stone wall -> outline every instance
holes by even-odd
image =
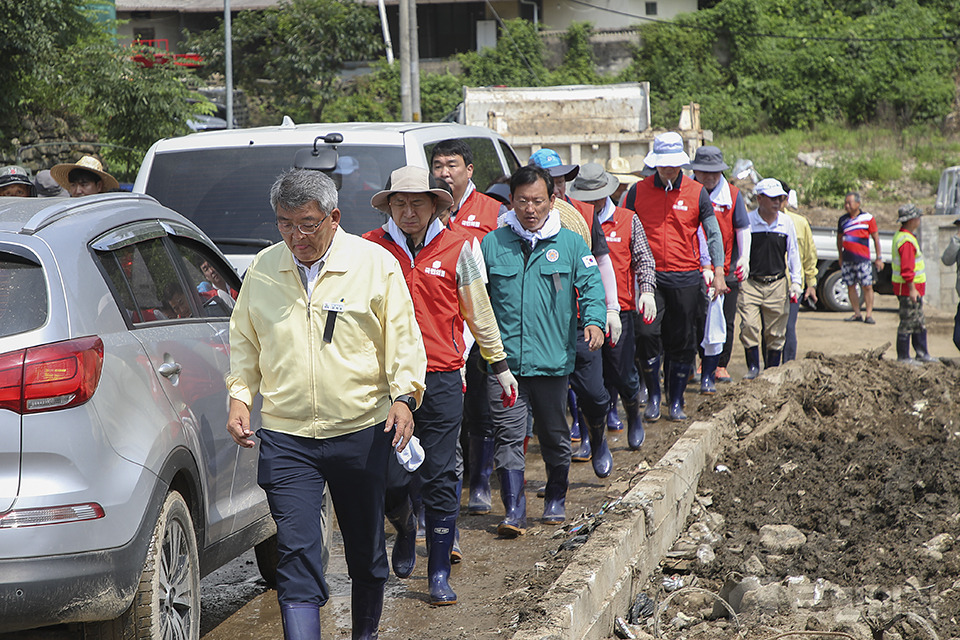
[[[10,140],[10,146],[0,151],[0,161],[3,165],[17,164],[26,168],[33,173],[50,168],[59,163],[74,162],[84,155],[93,155],[102,161],[99,151],[101,147],[96,136],[91,133],[83,132],[81,127],[62,118],[51,116],[21,116],[19,134]]]

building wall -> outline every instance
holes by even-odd
[[[117,17],[125,22],[118,27],[118,34],[121,45],[128,45],[133,42],[135,33],[140,33],[151,28],[154,33],[154,39],[168,39],[168,50],[172,53],[181,53],[179,45],[182,39],[180,14],[173,12],[149,12],[150,17],[133,17],[128,13],[118,12]]]
[[[543,0],[540,20],[551,29],[565,30],[574,22],[591,21],[596,29],[622,29],[636,24],[645,22],[644,18],[663,20],[670,20],[680,13],[697,11],[697,0],[583,0],[595,8],[565,0]],[[629,16],[602,10],[609,9],[629,14]],[[648,4],[654,12],[652,15],[648,10]]]

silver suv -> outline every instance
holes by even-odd
[[[85,623],[88,638],[199,638],[199,578],[257,544],[268,550],[275,541],[275,529],[263,492],[256,484],[256,451],[237,447],[226,432],[227,396],[224,379],[229,360],[228,323],[240,280],[219,251],[196,226],[146,195],[113,193],[74,199],[0,198],[0,633],[66,622]],[[265,562],[262,570],[270,581],[276,569]]]
[[[427,167],[434,144],[447,138],[463,138],[474,154],[474,181],[482,191],[501,175],[509,175],[520,165],[514,152],[503,138],[487,128],[444,123],[349,123],[296,125],[286,117],[282,126],[209,132],[158,141],[148,150],[132,191],[148,194],[190,219],[208,234],[242,274],[258,251],[281,240],[269,202],[269,189],[280,172],[293,166],[297,153],[307,150],[336,151],[336,167],[331,174],[339,188],[339,206],[343,214],[340,225],[347,231],[358,235],[384,224],[384,215],[370,206],[370,198],[384,186],[392,171],[406,164]]]

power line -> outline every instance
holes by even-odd
[[[721,35],[798,40],[853,42],[898,42],[921,41],[960,41],[960,34],[949,36],[910,37],[885,37],[869,38],[789,35],[772,34],[768,33],[737,32],[727,29],[678,24],[671,21],[652,18],[610,8],[598,6],[582,0],[566,0],[569,2],[598,10],[655,23],[671,25],[680,28],[691,30],[712,32]]]

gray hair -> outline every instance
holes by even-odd
[[[861,196],[859,192],[852,191],[847,193],[845,197],[853,196],[856,203],[861,203]]]
[[[338,206],[338,195],[335,184],[332,179],[320,171],[309,169],[290,169],[280,174],[271,188],[270,197],[271,206],[275,212],[279,208],[289,211],[298,209],[312,202],[316,202],[324,216],[329,215]]]

